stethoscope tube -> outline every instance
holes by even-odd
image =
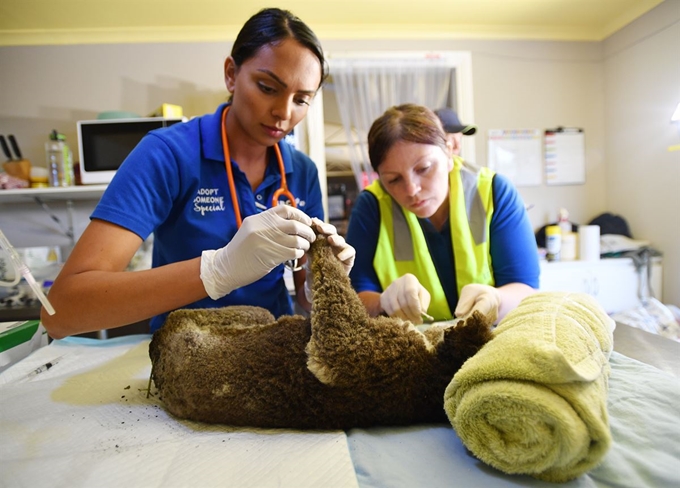
[[[226,127],[226,116],[230,107],[226,106],[222,113],[221,124],[221,136],[227,176],[237,228],[242,225],[242,218],[234,181],[229,151]],[[277,206],[282,195],[288,199],[291,206],[296,207],[294,195],[288,190],[283,160],[280,147],[276,143],[273,147],[276,155],[281,177],[281,183],[279,189],[276,190],[272,198],[272,207]]]

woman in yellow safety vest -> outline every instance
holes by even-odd
[[[354,287],[371,315],[387,314],[422,323],[423,314],[429,314],[436,320],[446,320],[467,315],[475,308],[497,321],[538,287],[539,269],[537,246],[523,201],[510,181],[487,168],[476,168],[453,154],[440,121],[429,108],[412,104],[404,104],[389,109],[373,123],[368,135],[370,162],[379,177],[362,192],[353,206],[346,241],[356,248],[356,260],[350,276]]]

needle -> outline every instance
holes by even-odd
[[[29,379],[39,374],[49,370],[50,369],[58,363],[64,356],[60,356],[40,366],[34,370],[30,372],[27,376]]]

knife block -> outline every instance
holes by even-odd
[[[5,172],[9,175],[26,181],[30,181],[30,176],[31,164],[29,160],[25,159],[18,160],[8,161],[3,164],[3,168]]]

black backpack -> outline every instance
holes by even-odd
[[[610,213],[603,213],[589,222],[590,225],[596,225],[600,226],[600,235],[609,234],[616,234],[625,236],[632,239],[632,235],[628,223],[623,217]]]

